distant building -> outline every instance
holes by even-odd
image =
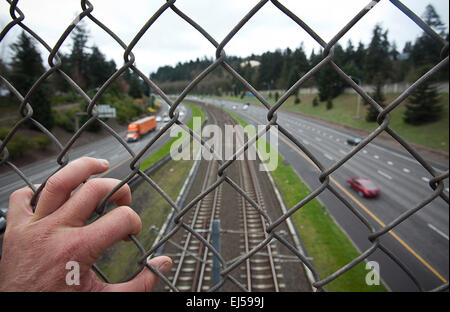
[[[242,62],[240,65],[241,67],[245,67],[249,65],[249,66],[253,68],[253,67],[257,67],[260,66],[260,62],[255,60],[249,60]]]
[[[406,60],[408,59],[410,55],[408,54],[410,53],[402,53],[398,55],[397,58],[397,59],[401,61]]]

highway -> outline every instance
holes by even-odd
[[[374,143],[370,143],[340,168],[331,174],[333,186],[378,229],[388,224],[402,213],[415,207],[432,192],[428,184],[431,176],[419,163],[407,154],[392,150]],[[381,242],[410,269],[426,290],[430,290],[448,280],[449,268],[449,206],[442,198],[436,199],[388,233],[382,237]],[[353,148],[346,143],[347,138],[354,137],[351,133],[320,122],[283,111],[278,111],[278,123],[284,126],[292,135],[306,146],[325,168],[329,168]],[[334,219],[348,235],[360,252],[367,250],[372,245],[367,238],[369,231],[330,191],[325,190],[318,198],[329,211]],[[313,190],[320,186],[318,170],[300,153],[298,148],[283,135],[279,135],[279,152],[309,187]],[[382,252],[378,250],[367,259],[378,261],[382,280],[392,291],[414,291],[418,290],[407,275],[388,257]],[[204,98],[202,101],[223,107],[239,115],[250,123],[256,125],[267,124],[266,110],[263,106],[252,105],[246,110],[242,110],[242,103]],[[361,198],[356,192],[350,189],[346,181],[350,177],[369,178],[380,189],[381,195],[374,199]],[[433,164],[437,170],[443,171],[447,169]],[[448,195],[448,178],[445,182],[445,191]]]
[[[69,150],[69,160],[74,160],[84,156],[107,159],[110,164],[110,169],[99,176],[103,177],[108,177],[120,179],[125,178],[130,171],[129,165],[131,161],[131,156],[125,148],[112,136],[108,136],[103,139]],[[33,184],[40,184],[59,167],[56,161],[56,154],[54,157],[36,162],[32,164],[20,168],[23,172],[30,180]],[[25,182],[15,173],[10,170],[0,175],[0,207],[8,207],[9,196],[13,191],[25,186]],[[132,150],[136,153],[145,147],[145,146],[157,132],[154,131],[146,135],[136,142],[128,144]],[[170,137],[167,132],[147,151],[142,160],[165,144]],[[191,110],[186,105],[179,106],[185,113],[181,120],[185,122],[191,118]],[[160,115],[168,112],[168,105],[162,102],[163,104]],[[120,137],[125,138],[126,130],[120,133]],[[157,130],[162,127],[165,123],[158,123]]]
[[[395,151],[375,143],[371,143],[331,175],[333,186],[378,229],[388,224],[402,213],[414,207],[432,192],[428,182],[431,177],[420,164],[406,153]],[[392,232],[384,235],[381,241],[385,247],[395,254],[413,273],[427,291],[448,280],[449,270],[449,206],[444,200],[438,198],[396,227]],[[283,111],[278,111],[278,122],[307,147],[311,152],[327,169],[353,148],[345,143],[348,138],[353,137],[352,133],[332,126]],[[123,179],[129,172],[130,155],[114,138],[109,136],[102,140],[73,149],[69,154],[70,161],[86,155],[110,160],[110,170],[101,176]],[[318,198],[346,233],[360,252],[367,250],[372,245],[367,238],[369,231],[330,191],[326,190]],[[280,153],[309,187],[313,190],[319,187],[319,173],[291,142],[281,135],[278,148]],[[416,291],[417,289],[408,276],[388,257],[382,251],[376,251],[367,259],[377,261],[380,265],[380,271],[383,282],[393,291]],[[234,112],[253,124],[266,124],[266,110],[261,106],[251,105],[249,109],[244,111],[239,104],[236,110],[231,109],[237,102],[209,99],[201,99],[207,103],[221,106]],[[371,179],[381,190],[381,197],[374,199],[360,198],[357,193],[349,188],[345,180],[351,177],[363,177]],[[34,183],[41,183],[58,167],[53,157],[21,168],[27,177]],[[10,193],[26,184],[14,173],[8,171],[0,176],[0,207],[7,207]],[[153,132],[137,142],[128,145],[136,152],[144,147],[156,132]],[[151,154],[166,142],[168,138],[167,134],[159,139],[145,156]],[[191,113],[190,109],[184,106],[185,113],[183,122],[189,120]],[[433,164],[437,170],[443,171],[447,169]],[[448,178],[444,183],[448,194]],[[168,110],[165,105],[163,112]]]

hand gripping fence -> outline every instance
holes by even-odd
[[[263,0],[258,2],[239,22],[221,42],[216,41],[210,34],[175,5],[175,0],[163,1],[161,6],[147,21],[129,44],[124,43],[121,39],[95,16],[94,6],[88,1],[81,0],[81,12],[62,34],[53,48],[47,44],[37,33],[27,26],[25,16],[20,9],[17,0],[7,0],[10,6],[11,21],[6,25],[0,34],[0,43],[12,27],[19,27],[39,42],[49,52],[48,61],[49,69],[37,80],[26,94],[20,94],[16,89],[4,76],[0,75],[1,82],[20,102],[19,110],[21,118],[0,143],[0,166],[6,166],[17,174],[34,192],[31,204],[35,206],[38,196],[46,183],[36,188],[20,169],[10,161],[6,145],[25,122],[30,121],[47,136],[60,150],[56,161],[59,166],[58,171],[68,163],[68,153],[72,146],[91,123],[97,122],[126,149],[131,156],[130,173],[102,201],[96,210],[99,218],[104,214],[107,200],[122,186],[138,175],[162,195],[175,212],[175,227],[167,233],[149,250],[145,250],[141,243],[131,234],[130,238],[143,255],[137,262],[140,268],[125,280],[130,280],[146,267],[159,276],[162,281],[173,291],[180,291],[167,278],[145,261],[151,255],[182,228],[197,238],[219,259],[222,279],[209,290],[216,291],[227,281],[237,284],[242,290],[246,290],[245,286],[229,275],[231,271],[272,241],[277,240],[291,250],[312,273],[314,288],[323,292],[323,287],[346,272],[378,250],[386,254],[407,274],[420,290],[425,290],[408,268],[391,251],[384,247],[380,238],[439,196],[448,203],[448,197],[444,192],[444,180],[449,178],[449,171],[439,173],[390,127],[389,113],[407,98],[415,89],[448,64],[448,42],[439,35],[406,6],[397,0],[390,0],[394,10],[399,10],[405,14],[430,36],[441,44],[441,61],[409,87],[384,109],[340,68],[333,62],[333,46],[380,1],[374,0],[365,6],[327,43],[299,17],[278,1],[274,0]],[[218,180],[199,195],[185,207],[179,207],[144,171],[140,170],[140,161],[145,152],[174,124],[179,125],[208,150],[212,150],[210,146],[180,120],[176,109],[189,92],[212,71],[221,65],[231,76],[235,78],[267,108],[267,124],[263,132],[257,134],[258,138],[274,126],[303,152],[307,155],[321,173],[320,178],[321,186],[273,222],[266,216],[261,208],[248,196],[244,190],[227,176],[226,170],[237,157],[241,154],[255,141],[256,137],[248,140],[242,149],[236,152],[232,160],[225,162],[219,162]],[[379,112],[377,120],[379,127],[364,139],[359,145],[329,168],[325,168],[311,153],[305,146],[277,122],[277,111],[291,95],[324,66],[329,66],[356,91],[359,95]],[[386,132],[406,149],[433,177],[429,182],[430,194],[414,207],[409,209],[384,226],[376,228],[329,182],[331,174],[382,133]],[[299,26],[299,31],[305,31],[324,48],[322,58],[318,64],[305,74],[271,106],[260,93],[233,69],[228,63],[224,49],[230,41],[255,14],[270,2]],[[364,251],[356,258],[332,274],[321,278],[309,260],[284,238],[276,233],[275,229],[289,217],[326,189],[330,191],[368,228],[371,247]],[[157,19],[168,10],[171,10],[195,29],[216,48],[216,58],[214,62],[189,83],[182,93],[173,101],[151,80],[135,66],[135,57],[132,50]],[[268,222],[266,238],[254,249],[229,266],[209,242],[189,225],[183,222],[182,216],[204,197],[224,182],[228,183],[242,195]],[[150,141],[137,155],[127,144],[120,135],[100,119],[96,105],[98,99],[113,82],[127,69],[134,71],[157,94],[170,106],[169,115],[171,119]],[[83,19],[88,20],[99,27],[124,49],[124,64],[100,87],[95,95],[91,98],[61,69],[62,62],[58,54],[59,49],[77,25]],[[86,111],[89,119],[73,136],[64,147],[53,134],[33,118],[33,107],[29,100],[33,93],[42,83],[55,74],[63,79],[89,104]],[[94,264],[93,269],[108,283],[108,278]],[[448,281],[432,291],[448,290]]]

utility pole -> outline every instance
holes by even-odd
[[[358,121],[361,117],[360,116],[360,108],[361,96],[356,91],[357,95],[357,103],[356,118]],[[349,76],[352,80],[356,80],[358,81],[357,83],[361,88],[362,86],[362,84],[361,79],[358,78],[353,76]]]

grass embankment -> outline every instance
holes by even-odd
[[[312,263],[321,278],[325,278],[339,269],[360,255],[360,254],[349,239],[331,217],[326,208],[316,199],[314,199],[294,213],[291,217],[298,231],[309,257],[312,257]],[[278,166],[271,174],[283,198],[287,208],[293,207],[304,198],[311,193],[310,189],[306,186],[290,165],[284,165],[282,156],[278,155]],[[381,284],[378,286],[368,286],[365,282],[365,276],[369,271],[365,269],[365,261],[357,265],[338,278],[325,286],[328,291],[341,292],[349,292],[353,291],[364,292],[375,292],[386,291],[386,288]],[[232,113],[230,114],[243,126],[247,125],[246,121]],[[261,137],[259,148],[265,148],[265,144],[270,144]]]
[[[316,117],[356,128],[370,131],[376,129],[379,125],[375,122],[366,122],[365,117],[369,105],[364,105],[364,100],[361,98],[360,113],[361,119],[356,119],[357,97],[355,94],[342,94],[333,100],[333,108],[327,111],[325,102],[320,102],[317,107],[312,106],[312,100],[318,95],[310,94],[300,94],[301,104],[294,104],[294,96],[289,97],[286,102],[281,106],[283,110],[293,111]],[[440,151],[449,152],[449,94],[440,94],[440,101],[443,108],[442,116],[440,120],[435,122],[423,125],[417,126],[406,124],[403,120],[403,116],[405,109],[405,101],[403,102],[390,113],[390,127],[406,140],[410,142]],[[260,104],[256,98],[246,98],[242,99],[238,97],[228,96],[224,96],[220,98],[242,102],[246,102]],[[385,94],[386,99],[385,104],[391,103],[400,94]],[[273,96],[268,102],[273,105],[275,101]],[[388,136],[388,134],[382,134]]]
[[[169,153],[172,145],[172,144],[179,138],[175,137],[169,140],[164,146],[151,155],[141,163],[140,169],[145,170]],[[205,119],[205,117],[203,111],[199,108],[198,107],[191,104],[184,104],[190,107],[192,111],[192,117],[187,124],[189,128],[193,129],[193,117],[199,117],[201,118],[201,122],[202,124]]]
[[[136,237],[141,243],[143,247],[147,250],[151,247],[158,234],[156,231],[150,230],[152,226],[158,228],[162,226],[172,209],[165,199],[151,186],[147,183],[143,182],[133,191],[133,201],[131,206],[140,216],[142,223],[142,230]],[[109,278],[111,282],[119,282],[134,272],[138,269],[137,262],[142,256],[133,242],[120,242],[107,250],[97,262],[97,264],[105,275]],[[181,160],[177,161],[171,160],[150,176],[150,178],[159,185],[172,200],[175,201],[184,182],[193,164],[193,160]],[[141,169],[146,169],[169,153],[171,144],[177,139],[172,137],[164,146],[142,162]],[[204,122],[204,112],[196,106],[187,104],[192,110],[192,118],[187,124],[192,130],[193,124],[193,117],[201,117]]]

